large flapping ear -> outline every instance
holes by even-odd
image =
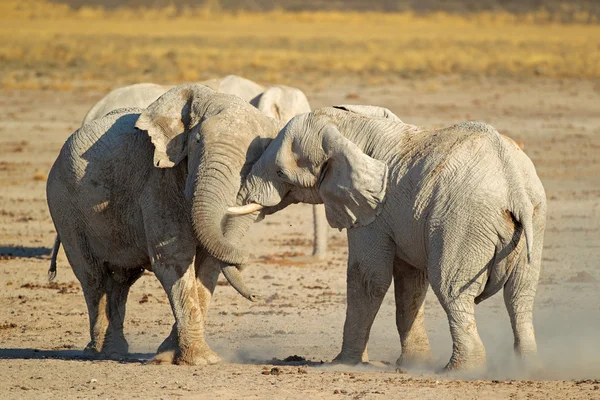
[[[161,168],[169,168],[178,164],[187,154],[187,134],[190,128],[197,123],[199,116],[195,115],[199,103],[205,97],[215,92],[209,88],[198,84],[187,84],[172,88],[145,109],[139,117],[136,123],[136,128],[147,132],[155,148],[154,157],[154,166]]]
[[[326,215],[329,223],[332,227],[340,229],[367,225],[374,221],[381,208],[386,191],[388,169],[386,164],[365,154],[353,143],[344,137],[334,125],[328,124],[323,130],[322,146],[327,156],[327,161],[320,176],[319,192],[325,205]]]
[[[366,116],[384,118],[396,121],[397,122],[403,122],[400,118],[387,108],[367,105],[339,105],[337,106],[333,106],[333,108],[339,109],[347,111]]]

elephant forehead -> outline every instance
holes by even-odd
[[[202,128],[207,134],[211,134],[217,136],[225,135],[230,136],[262,136],[261,131],[261,125],[254,116],[248,113],[238,111],[234,112],[230,111],[225,111],[227,112],[220,113],[212,117],[207,118],[202,124]]]

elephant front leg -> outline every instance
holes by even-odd
[[[175,318],[175,322],[171,334],[161,346],[153,362],[160,363],[171,363],[191,365],[204,365],[218,362],[218,358],[214,359],[215,355],[205,342],[204,337],[204,316],[199,302],[194,268],[190,265],[185,267],[172,266],[153,266],[156,275],[167,293]]]
[[[366,227],[357,229],[348,233],[349,249],[347,279],[347,310],[344,328],[342,350],[332,362],[352,365],[368,361],[367,350],[367,345],[372,324],[379,309],[392,280],[394,248],[389,238],[381,236],[379,232]]]
[[[424,301],[429,285],[426,272],[417,269],[403,261],[396,259],[394,266],[394,278],[396,313],[396,323],[401,342],[402,352],[396,363],[399,366],[408,367],[428,365],[431,361],[431,350],[426,330],[424,324]]]
[[[194,262],[197,293],[201,315],[204,316],[202,324],[205,325],[209,306],[217,283],[221,268],[222,263],[207,254],[201,250],[197,250]],[[162,354],[161,358],[164,358],[163,362],[171,362],[178,347],[178,332],[177,325],[175,322],[169,335],[159,347],[157,353]],[[221,361],[218,355],[211,350],[206,343],[206,351],[204,356],[207,364],[214,364]]]
[[[312,255],[315,259],[322,260],[327,256],[328,244],[328,225],[326,217],[325,210],[324,206],[320,205],[313,205],[313,215],[314,235],[313,250]]]

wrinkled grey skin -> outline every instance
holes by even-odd
[[[197,365],[218,362],[219,358],[204,341],[204,323],[208,306],[221,269],[229,264],[243,265],[248,255],[235,246],[258,216],[258,212],[233,219],[226,216],[226,207],[235,205],[242,180],[278,131],[279,124],[236,96],[216,93],[206,86],[193,84],[174,87],[145,109],[119,109],[83,126],[67,140],[50,172],[47,185],[47,196],[50,212],[70,264],[82,286],[89,313],[91,340],[86,349],[90,354],[107,357],[118,357],[128,352],[128,346],[123,334],[126,298],[130,287],[146,270],[153,271],[167,292],[176,321],[170,335],[159,347],[155,361]]]
[[[273,86],[266,88],[252,81],[236,75],[229,75],[223,78],[212,79],[201,83],[218,92],[236,95],[250,103],[268,116],[277,119],[283,124],[287,123],[292,117],[303,113],[310,112],[310,106],[308,100],[303,92],[296,88],[281,85]],[[150,83],[140,83],[113,90],[95,104],[84,117],[83,124],[103,116],[112,111],[120,108],[137,107],[144,109],[172,87]],[[322,259],[327,255],[327,225],[323,208],[315,206],[313,210],[314,233],[313,258]]]
[[[447,314],[454,349],[446,370],[478,369],[486,364],[485,350],[476,328],[474,306],[503,288],[505,301],[513,329],[515,350],[526,361],[535,361],[537,349],[532,321],[532,308],[540,270],[546,208],[544,189],[530,160],[514,142],[484,123],[466,122],[443,129],[430,130],[385,118],[361,115],[350,110],[325,108],[295,118],[278,134],[253,168],[240,192],[245,202],[269,206],[297,202],[324,203],[328,221],[332,227],[348,229],[347,311],[342,348],[335,362],[354,364],[367,360],[367,345],[371,324],[393,279],[395,287],[397,323],[402,349],[398,363],[404,365],[425,362],[430,358],[430,347],[423,321],[423,303],[429,283]]]

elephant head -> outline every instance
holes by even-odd
[[[282,85],[268,87],[264,92],[252,99],[250,103],[260,110],[266,115],[270,117],[286,123],[295,116],[300,114],[307,113],[311,111],[308,100],[303,92],[298,89]]]
[[[172,168],[187,161],[186,195],[191,205],[191,218],[198,241],[209,254],[227,265],[241,266],[247,261],[247,254],[232,243],[239,241],[259,214],[255,212],[241,218],[227,218],[226,209],[239,203],[237,199],[241,184],[251,167],[256,162],[278,130],[277,122],[267,117],[248,103],[233,95],[217,93],[205,86],[197,84],[188,84],[175,87],[164,94],[144,110],[136,122],[136,128],[146,131],[154,146],[154,165],[159,168]],[[234,267],[222,268],[225,276],[238,271]],[[249,293],[241,293],[247,297]]]
[[[369,156],[361,149],[368,140],[370,129],[364,116],[377,116],[376,120],[391,119],[398,122],[398,118],[391,112],[387,115],[375,107],[362,109],[356,106],[349,106],[352,110],[342,106],[337,110],[332,108],[319,110],[293,118],[271,143],[259,160],[253,167],[241,191],[247,205],[243,207],[230,207],[229,212],[233,214],[243,214],[249,210],[256,210],[259,206],[277,209],[294,202],[324,203],[328,221],[331,226],[339,229],[367,225],[372,222],[380,211],[386,192],[388,169],[386,164]],[[358,114],[358,117],[346,118],[352,114]],[[361,143],[361,148],[354,143]]]

